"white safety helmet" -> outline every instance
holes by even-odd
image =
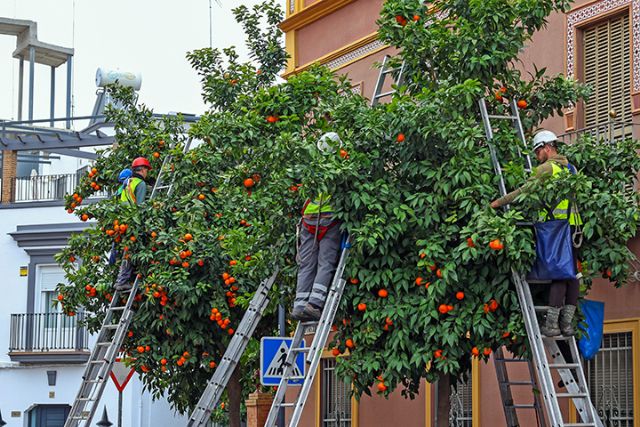
[[[338,148],[342,147],[342,142],[338,134],[334,132],[327,132],[321,136],[317,142],[317,148],[323,153],[332,153],[336,152]]]
[[[533,141],[533,149],[534,153],[537,149],[544,147],[543,146],[550,143],[557,143],[558,139],[556,134],[550,131],[546,130],[542,130],[535,134]]]

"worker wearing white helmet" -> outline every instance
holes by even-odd
[[[552,281],[549,296],[549,308],[546,315],[546,319],[540,329],[544,336],[556,336],[561,335],[570,336],[575,334],[573,323],[580,287],[578,279],[558,281]],[[536,169],[535,174],[529,181],[550,177],[567,168],[573,173],[577,173],[575,169],[568,161],[566,157],[557,153],[558,139],[555,133],[547,130],[542,130],[535,134],[533,141],[533,151],[540,165]],[[553,208],[551,219],[568,219],[572,228],[581,225],[582,221],[574,204],[570,203],[568,199],[560,200]],[[490,207],[497,208],[512,203],[518,195],[522,192],[523,186],[492,202]],[[545,221],[549,218],[546,210],[540,213],[540,220]],[[574,258],[577,256],[574,249]]]
[[[298,225],[297,254],[298,269],[296,295],[291,317],[295,320],[315,321],[320,319],[332,278],[335,273],[339,257],[341,235],[339,223],[334,217],[329,194],[321,193],[316,195],[314,199],[308,199],[302,210],[302,217]],[[338,134],[334,132],[328,132],[321,136],[316,144],[319,151],[325,155],[335,154],[341,147],[342,142]]]

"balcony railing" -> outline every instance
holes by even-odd
[[[586,136],[589,136],[598,140],[603,140],[609,143],[614,143],[628,138],[635,137],[637,138],[640,124],[629,121],[618,121],[612,120],[606,123],[595,125],[565,133],[558,137],[561,142],[571,144],[577,142]]]
[[[65,195],[73,193],[80,180],[79,174],[63,174],[61,175],[37,175],[25,177],[17,177],[10,180],[12,201],[16,203],[39,201],[46,201],[63,200]],[[105,190],[92,195],[92,198],[101,198],[109,196]]]
[[[86,327],[82,325],[84,314],[80,313],[72,317],[68,316],[63,313],[24,313],[22,314],[11,314],[10,340],[9,351],[11,356],[20,353],[55,352],[88,352],[88,332]]]

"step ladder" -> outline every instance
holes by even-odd
[[[391,55],[385,55],[382,62],[378,78],[375,86],[374,93],[371,99],[371,106],[374,106],[378,104],[382,98],[391,96],[398,91],[394,88],[386,92],[382,92],[388,75],[396,75],[394,79],[393,85],[397,87],[403,83],[403,79],[406,66],[404,60],[399,67],[392,67],[388,64],[391,59]]]
[[[230,342],[220,362],[189,419],[188,427],[206,426],[226,387],[230,378],[241,358],[264,312],[270,301],[269,294],[280,270],[276,269],[272,276],[260,284],[251,301],[248,308]]]
[[[598,417],[591,400],[583,369],[578,354],[575,337],[545,337],[541,335],[536,311],[546,311],[547,307],[535,307],[529,286],[524,275],[516,271],[512,271],[512,277],[520,304],[534,362],[542,396],[544,401],[551,427],[603,427],[602,421]],[[511,115],[489,115],[484,97],[478,102],[495,173],[499,178],[499,189],[502,196],[507,193],[501,167],[493,141],[495,136],[490,120],[508,120],[514,125],[519,142],[518,149],[520,156],[525,159],[525,169],[529,172],[533,171],[516,99],[510,99]],[[570,423],[564,421],[558,399],[572,399],[582,422]],[[519,425],[515,411],[505,406],[505,414],[510,427]],[[562,379],[567,392],[556,391],[551,372],[556,371]],[[568,346],[572,360],[567,362],[559,347],[558,342],[564,342]],[[503,401],[503,406],[514,402]],[[503,400],[506,394],[501,394]]]
[[[115,360],[117,358],[135,312],[132,307],[139,288],[140,277],[136,277],[130,290],[121,291],[115,290],[110,304],[97,337],[97,340],[84,371],[80,388],[63,427],[75,427],[82,426],[89,427],[103,393]],[[169,195],[173,189],[173,178],[168,185],[163,183],[164,174],[169,171],[170,164],[173,160],[173,155],[168,155],[164,159],[157,178],[156,184],[151,192],[150,199],[157,197],[162,191]],[[185,141],[183,153],[187,152],[190,148],[191,140]],[[171,149],[175,148],[172,143]]]
[[[298,322],[285,362],[286,367],[266,421],[264,427],[275,427],[281,408],[293,408],[293,413],[287,427],[296,427],[300,419],[317,370],[345,287],[346,280],[342,277],[351,246],[348,236],[342,239],[341,248],[341,254],[320,320],[316,322]],[[284,402],[289,380],[304,380],[293,403]],[[305,376],[300,376],[293,375],[296,360],[299,353],[306,353],[305,360]],[[304,335],[308,332],[315,332],[311,347],[303,346]]]
[[[504,354],[503,347],[497,349],[493,358],[504,412],[507,423],[507,427],[519,427],[517,411],[527,409],[535,412],[538,427],[546,427],[546,423],[542,406],[541,397],[535,378],[534,366],[530,360],[521,358],[507,358]],[[523,380],[512,380],[509,378],[508,365],[522,365],[526,364],[528,368],[529,379]],[[531,388],[534,402],[528,403],[515,403],[512,391],[515,387],[522,388]]]

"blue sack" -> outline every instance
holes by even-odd
[[[573,248],[570,225],[566,219],[538,222],[534,225],[536,237],[536,260],[531,272],[526,279],[531,280],[546,281],[551,280],[562,280],[575,279],[577,274],[575,261],[573,255]]]
[[[578,327],[586,333],[579,340],[578,345],[580,352],[586,360],[590,360],[596,355],[600,348],[603,334],[604,308],[604,302],[585,300],[580,301],[580,308],[585,317],[586,329],[582,322]]]

